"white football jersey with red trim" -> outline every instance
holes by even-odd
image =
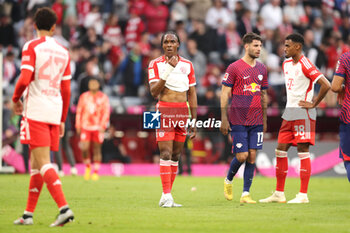
[[[289,58],[285,60],[282,66],[284,75],[286,88],[287,92],[287,101],[286,108],[282,117],[284,119],[288,121],[296,120],[301,119],[316,119],[316,109],[304,109],[299,106],[299,101],[305,101],[312,102],[313,97],[314,93],[314,85],[317,81],[317,80],[324,75],[318,71],[316,67],[303,55],[295,65],[292,58]]]
[[[178,63],[174,69],[169,75],[165,84],[168,89],[180,92],[184,92],[188,90],[190,86],[196,85],[196,81],[195,77],[194,70],[192,63],[188,60],[180,57]],[[151,61],[149,65],[148,71],[149,83],[155,82],[160,79],[160,74],[165,71],[166,64],[165,55]]]
[[[63,104],[61,93],[61,81],[71,79],[70,62],[69,52],[52,37],[41,37],[30,41],[25,44],[22,51],[22,62],[21,69],[27,69],[35,73],[25,93],[24,112],[24,116],[32,120],[59,125],[61,120]]]

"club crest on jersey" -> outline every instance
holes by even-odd
[[[252,83],[248,85],[244,85],[244,90],[242,91],[250,91],[254,93],[254,92],[261,91],[261,85],[254,83]]]
[[[258,75],[258,79],[261,81],[263,79],[263,75]]]
[[[185,67],[180,67],[180,71],[184,74],[186,74],[187,71]]]
[[[240,148],[244,145],[241,143],[237,143],[236,146],[238,148]]]
[[[223,81],[227,81],[229,74],[227,73],[225,73],[223,80]]]

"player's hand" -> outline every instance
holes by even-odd
[[[346,89],[342,88],[341,92],[338,93],[337,98],[338,104],[341,105],[343,104],[343,102],[345,95],[345,90]]]
[[[19,101],[15,103],[13,101],[13,105],[12,108],[15,114],[18,115],[22,115],[23,109],[23,104],[21,100],[19,100]]]
[[[176,66],[178,62],[178,56],[172,56],[168,61],[168,62],[171,66],[176,67]]]
[[[61,122],[60,127],[60,132],[59,136],[62,138],[64,136],[65,130],[65,123],[63,122]]]
[[[304,101],[299,101],[299,106],[300,106],[305,109],[308,109],[315,108],[314,104],[312,102]]]
[[[222,119],[220,130],[222,134],[226,136],[231,129],[229,123],[227,119],[223,120]]]
[[[81,128],[76,128],[76,132],[79,136],[81,132]]]
[[[189,131],[190,133],[190,139],[194,139],[196,135],[196,131],[197,131],[196,127],[190,127]]]

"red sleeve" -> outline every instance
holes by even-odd
[[[70,62],[70,57],[68,57],[68,60],[67,65],[64,71],[63,75],[62,80],[69,80],[71,79],[71,75]]]
[[[192,63],[190,63],[191,67],[190,65],[191,69],[190,67],[190,72],[188,76],[189,80],[189,86],[193,86],[196,85],[196,80],[195,75],[194,68]]]
[[[149,83],[156,81],[158,81],[160,79],[158,69],[157,64],[155,60],[152,60],[149,65],[148,70],[148,75]]]
[[[300,61],[301,61],[302,69],[302,70],[304,74],[307,78],[311,79],[312,82],[318,81],[316,80],[323,75],[306,57],[302,57]]]
[[[35,65],[35,61],[36,57],[33,46],[31,46],[30,42],[28,42],[23,46],[22,53],[22,57],[21,70],[26,69],[31,71],[34,72]]]
[[[223,79],[222,84],[229,87],[233,87],[234,83],[235,83],[236,75],[233,63],[232,64],[227,67],[229,68],[227,68]]]
[[[63,103],[63,107],[62,111],[61,122],[65,122],[66,120],[67,115],[69,107],[71,91],[70,84],[70,80],[63,80],[61,83],[61,92]]]
[[[23,69],[19,78],[19,79],[16,84],[13,96],[12,97],[12,101],[16,103],[20,98],[27,87],[34,77],[34,73],[31,71],[27,69]]]

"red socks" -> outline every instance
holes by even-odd
[[[37,204],[43,185],[44,181],[38,169],[33,169],[32,168],[31,173],[29,188],[29,193],[27,201],[26,211],[29,212],[33,213]]]
[[[287,152],[285,151],[281,151],[276,149],[275,151],[276,157],[276,176],[277,182],[276,187],[276,191],[284,192],[284,190],[285,182],[288,170],[288,163]]]
[[[93,172],[97,174],[98,174],[100,167],[100,162],[94,162],[94,168]]]
[[[306,195],[308,188],[308,186],[311,174],[311,163],[310,156],[309,152],[299,152],[298,155],[300,159],[300,181],[301,179],[300,193],[305,193]]]
[[[170,160],[164,160],[160,159],[160,175],[163,189],[163,193],[166,194],[171,192],[171,183],[172,185],[171,179],[172,175],[171,162]],[[175,180],[175,177],[174,178]]]
[[[178,169],[178,161],[171,161],[171,189],[172,189],[174,181],[176,177]]]
[[[53,164],[46,164],[41,168],[40,172],[43,178],[43,179],[46,184],[49,191],[51,195],[55,201],[58,207],[59,208],[60,208],[67,205],[64,194],[63,195],[62,185],[59,177],[57,173],[54,169],[52,165]]]

